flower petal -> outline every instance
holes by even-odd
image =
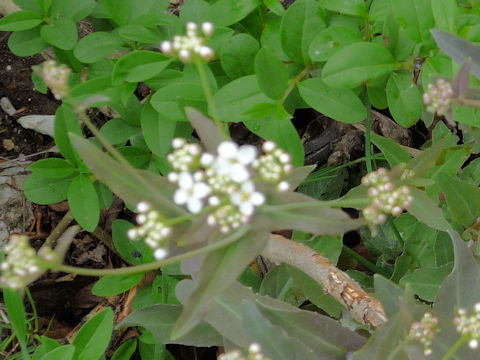
[[[205,183],[203,182],[198,182],[193,185],[193,197],[201,199],[208,195],[211,191],[210,187]]]
[[[260,206],[260,205],[264,204],[265,200],[265,195],[259,192],[254,192],[251,196],[249,200],[251,201],[249,202],[256,206]]]
[[[237,159],[241,164],[246,165],[252,163],[255,159],[257,155],[257,150],[254,146],[250,145],[244,145],[239,148],[237,152]]]
[[[244,215],[249,216],[253,215],[254,211],[254,207],[251,203],[247,202],[244,202],[239,205],[239,211]]]
[[[202,201],[200,199],[196,198],[190,198],[187,203],[187,209],[192,213],[197,213],[201,211],[203,207]]]
[[[185,204],[187,201],[189,197],[188,193],[185,190],[181,189],[177,189],[174,194],[173,199],[176,204],[181,205]]]
[[[219,156],[224,158],[231,159],[235,157],[237,153],[238,148],[236,144],[234,142],[230,141],[224,141],[219,144],[217,148],[217,152]]]
[[[233,181],[239,183],[241,183],[249,179],[249,173],[245,166],[241,164],[237,163],[236,164],[232,164],[230,168],[230,176]]]
[[[183,172],[179,174],[178,179],[178,184],[181,189],[188,189],[192,187],[193,185],[193,179],[191,174],[187,172]]]

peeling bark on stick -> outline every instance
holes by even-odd
[[[376,328],[386,322],[386,318],[383,307],[379,301],[368,294],[362,289],[360,285],[353,280],[346,274],[334,266],[332,262],[306,245],[289,240],[282,236],[272,234],[266,247],[263,251],[261,255],[274,262],[280,263],[281,262],[286,263],[301,270],[322,285],[325,292],[332,296],[348,309],[356,320]]]

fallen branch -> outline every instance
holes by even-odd
[[[295,267],[301,270],[322,285],[325,292],[332,296],[349,310],[357,321],[370,325],[374,328],[381,326],[386,320],[386,318],[383,307],[379,301],[368,294],[353,280],[346,274],[334,266],[331,261],[319,254],[309,247],[301,243],[295,242],[279,235],[272,234],[266,246],[261,255],[276,263],[286,263]]]

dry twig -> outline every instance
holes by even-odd
[[[319,254],[309,247],[303,244],[287,239],[282,236],[272,234],[266,246],[261,255],[277,263],[283,262],[293,266],[301,270],[322,285],[325,292],[333,297],[348,309],[356,320],[370,325],[374,328],[381,326],[386,320],[386,318],[383,307],[379,301],[368,294],[353,280],[346,274],[334,266],[331,261]]]

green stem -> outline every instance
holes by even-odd
[[[32,309],[34,320],[34,326],[33,333],[37,334],[39,330],[39,326],[38,315],[34,300],[32,296],[28,287],[25,287],[25,292],[30,303],[32,307]]]
[[[204,66],[204,64],[201,59],[195,57],[195,64],[198,70],[203,89],[208,103],[209,108],[215,124],[220,133],[225,140],[227,137],[226,130],[221,120],[216,107],[214,101],[213,97]]]
[[[449,350],[443,357],[442,360],[447,360],[451,358],[454,354],[464,343],[468,341],[469,337],[465,335],[461,337],[457,340],[457,341]]]
[[[53,248],[55,243],[58,238],[65,230],[74,218],[73,215],[70,210],[69,210],[51,233],[47,238],[43,245],[43,246],[47,246]]]
[[[248,226],[244,226],[229,236],[222,240],[198,249],[187,252],[167,259],[145,264],[123,268],[113,269],[96,269],[82,268],[65,265],[56,265],[39,259],[39,262],[42,267],[61,272],[87,276],[96,276],[126,275],[156,270],[161,267],[175,263],[222,248],[236,241],[244,235],[250,229]]]
[[[300,72],[296,77],[291,80],[289,85],[281,99],[279,101],[280,104],[283,104],[291,92],[295,87],[304,77],[308,75],[311,69],[311,65],[308,65],[305,69]]]
[[[365,122],[365,151],[366,165],[367,171],[368,173],[372,172],[372,160],[371,135],[371,105],[367,94],[367,99],[365,107],[366,107],[367,112],[367,116]]]
[[[391,276],[385,272],[385,271],[369,261],[352,249],[348,247],[345,245],[343,245],[343,251],[349,256],[355,259],[356,260],[366,268],[375,273],[381,274],[382,275],[388,278]]]
[[[285,210],[292,210],[310,208],[325,208],[329,207],[340,208],[358,208],[366,206],[369,204],[369,200],[366,198],[357,199],[345,200],[340,199],[327,201],[322,201],[300,202],[295,203],[280,205],[266,205],[262,207],[262,211],[267,212],[275,212]]]

